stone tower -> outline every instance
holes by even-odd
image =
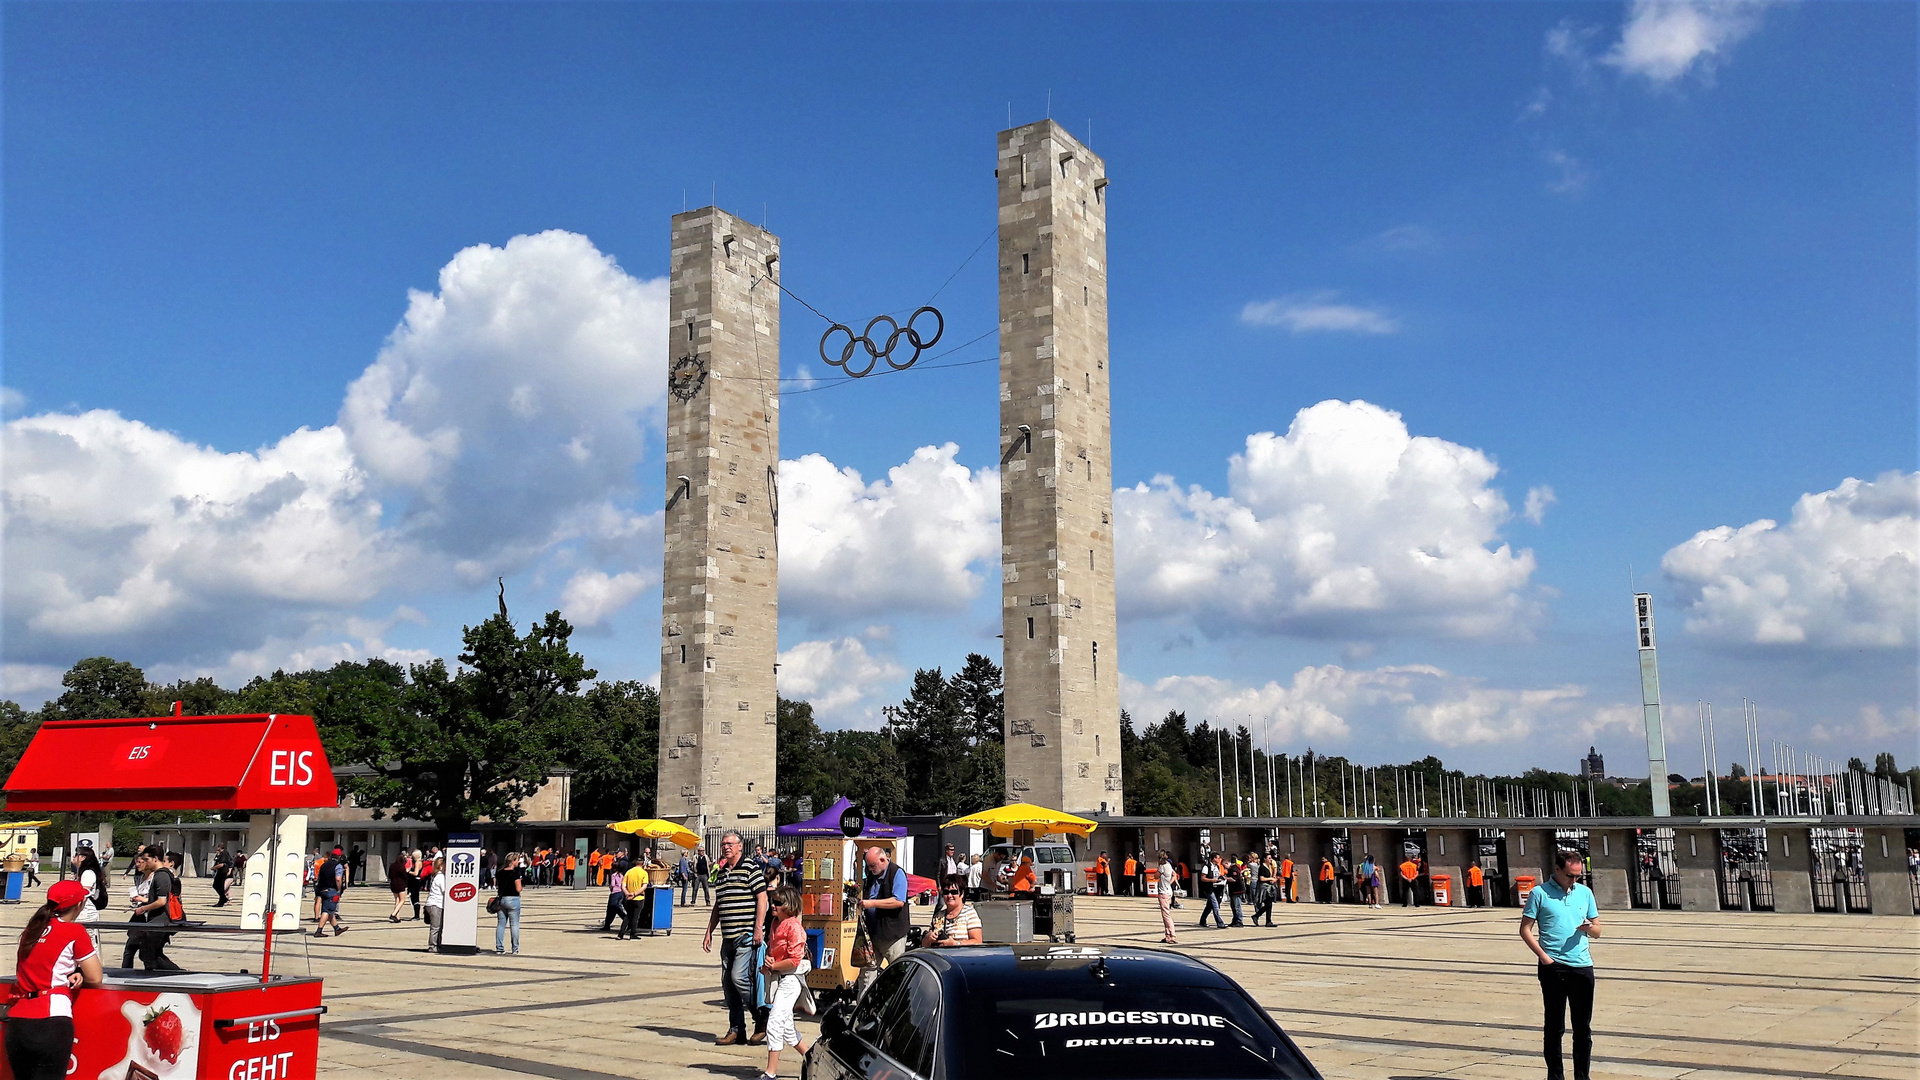
[[[778,238],[713,206],[673,216],[672,231],[668,366],[665,538],[657,813],[701,832],[728,827],[773,828],[776,732],[779,290],[767,278],[778,275]]]
[[[1113,543],[1104,163],[1051,119],[999,133],[998,144],[1002,550],[1007,797],[1073,812],[1122,812]]]

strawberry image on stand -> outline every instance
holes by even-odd
[[[177,1064],[182,1048],[184,1037],[184,1027],[177,1013],[170,1006],[149,1010],[143,1020],[142,1040],[151,1052],[171,1065]]]
[[[119,1006],[129,1028],[124,1056],[99,1074],[98,1080],[185,1080],[197,1074],[200,1054],[199,1033],[202,1022],[202,1012],[189,994],[161,993],[146,1001],[128,1000]]]

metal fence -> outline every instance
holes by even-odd
[[[1720,857],[1718,865],[1719,903],[1722,910],[1772,911],[1775,907],[1773,883],[1768,855],[1768,843],[1764,828],[1719,829]]]
[[[1631,907],[1649,909],[1679,909],[1681,905],[1681,887],[1674,852],[1675,837],[1672,828],[1637,829],[1635,857],[1628,877]]]
[[[1864,863],[1864,844],[1862,830],[1858,828],[1815,828],[1809,830],[1809,856],[1811,863],[1813,905],[1815,912],[1852,913],[1871,913],[1871,903]]]

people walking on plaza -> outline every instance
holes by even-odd
[[[1362,903],[1369,908],[1374,908],[1379,906],[1373,893],[1373,882],[1374,864],[1370,854],[1365,856],[1359,868],[1356,872],[1356,883],[1360,893]]]
[[[976,902],[984,898],[983,880],[984,868],[981,855],[975,854],[970,857],[966,872],[965,881],[966,897],[971,902]]]
[[[1572,1014],[1574,1080],[1590,1080],[1591,1020],[1595,989],[1595,976],[1588,941],[1601,937],[1596,901],[1590,889],[1580,881],[1584,874],[1584,858],[1578,851],[1557,851],[1552,874],[1530,892],[1520,920],[1520,937],[1537,959],[1536,975],[1541,986],[1544,1008],[1543,1053],[1550,1080],[1564,1080],[1562,1038],[1568,1011]]]
[[[1279,864],[1279,889],[1281,897],[1288,903],[1296,902],[1295,886],[1296,864],[1290,853],[1282,858]]]
[[[894,863],[886,851],[876,846],[865,849],[865,874],[860,905],[864,930],[872,952],[872,960],[862,971],[857,983],[857,994],[863,994],[886,966],[904,954],[911,925],[911,914],[908,908],[908,884],[906,871]],[[1023,858],[1023,868],[1031,879],[1031,865]]]
[[[624,874],[604,873],[605,885],[608,891],[607,901],[602,924],[599,929],[603,933],[612,930],[615,919],[620,919],[624,923],[625,902],[626,896]]]
[[[770,918],[774,921],[774,929],[768,936],[766,958],[760,969],[769,979],[770,987],[767,993],[768,1015],[764,1036],[769,1058],[759,1080],[777,1080],[780,1055],[787,1046],[792,1046],[804,1058],[808,1050],[802,1043],[794,1021],[794,1009],[804,989],[804,977],[812,969],[806,955],[805,933],[799,917],[799,891],[784,883],[772,894]]]
[[[427,952],[438,953],[441,944],[444,919],[444,909],[446,889],[446,877],[437,859],[430,860],[425,868],[429,875],[424,904],[424,908],[428,931]]]
[[[320,903],[320,916],[313,936],[322,937],[330,924],[336,937],[344,933],[348,928],[339,917],[339,902],[347,872],[346,859],[337,850],[316,863],[314,885]]]
[[[76,916],[76,921],[87,926],[97,947],[99,934],[89,925],[99,921],[100,913],[108,902],[107,874],[101,866],[90,846],[81,846],[70,859],[72,878],[88,890],[89,899]]]
[[[1387,896],[1385,878],[1385,871],[1382,864],[1375,863],[1372,868],[1370,880],[1370,890],[1375,901],[1373,906],[1377,909],[1384,910],[1384,903]]]
[[[1111,895],[1111,865],[1107,852],[1101,851],[1093,865],[1093,881],[1096,895]]]
[[[1468,865],[1466,877],[1469,889],[1468,894],[1470,906],[1490,907],[1490,900],[1485,889],[1485,876],[1483,868],[1476,862]]]
[[[349,886],[365,883],[367,854],[365,848],[356,844],[351,850],[348,864],[349,874]]]
[[[695,882],[700,898],[699,903],[711,905],[714,899],[712,890],[715,866],[713,861],[702,844],[695,849]]]
[[[1230,927],[1239,928],[1244,927],[1244,902],[1248,888],[1248,869],[1244,863],[1236,858],[1225,865],[1226,888],[1233,917]]]
[[[1135,853],[1129,851],[1122,862],[1122,876],[1120,880],[1120,887],[1121,895],[1130,897],[1135,895],[1135,881],[1139,863]]]
[[[1177,871],[1170,852],[1163,849],[1160,853],[1160,859],[1155,890],[1163,927],[1163,944],[1177,944],[1176,929],[1172,914],[1174,892],[1177,886]]]
[[[1402,899],[1404,907],[1418,907],[1417,888],[1420,871],[1420,865],[1415,856],[1410,855],[1405,858],[1398,868],[1402,884],[1403,895]]]
[[[401,921],[400,914],[414,870],[410,853],[401,850],[389,864],[387,868],[388,885],[393,898],[392,910],[388,921],[396,923]]]
[[[721,938],[720,958],[723,993],[728,1013],[728,1029],[715,1040],[717,1046],[741,1044],[747,1039],[746,1016],[753,1000],[753,956],[761,941],[762,925],[767,909],[764,874],[744,861],[744,843],[739,833],[729,830],[721,837],[721,860],[713,869],[716,885],[711,913],[702,948],[711,954],[717,929]]]
[[[1276,895],[1275,877],[1270,863],[1256,852],[1249,855],[1249,890],[1253,903],[1252,924],[1259,925],[1264,914],[1271,926],[1271,915]]]
[[[211,861],[212,875],[212,886],[217,898],[214,907],[223,907],[229,904],[229,890],[233,868],[232,859],[224,844],[216,845]]]
[[[510,929],[512,954],[517,955],[520,950],[520,933],[523,899],[524,864],[525,856],[514,851],[506,856],[504,865],[494,875],[495,889],[496,938],[494,953],[504,954]]]
[[[174,922],[172,901],[181,879],[167,865],[167,848],[148,843],[134,858],[134,867],[140,876],[134,890],[134,902],[126,920],[166,926]],[[147,970],[180,970],[180,966],[167,956],[167,943],[174,936],[163,930],[137,930],[127,934],[127,947],[140,955],[140,966]],[[132,967],[131,956],[121,962],[121,967]]]
[[[96,942],[80,924],[80,915],[91,903],[91,892],[77,881],[58,881],[48,889],[47,901],[31,914],[17,941],[15,978],[5,1033],[5,1053],[10,1074],[20,1080],[48,1080],[67,1077],[75,1049],[72,995],[82,987],[101,987],[104,973]]]
[[[950,884],[964,888],[967,871],[967,864],[965,858],[956,854],[954,845],[948,843],[944,848],[941,864],[941,883],[943,887]]]
[[[615,938],[638,939],[643,906],[651,883],[649,871],[643,858],[634,861],[622,876],[624,907],[622,928]]]
[[[1323,903],[1333,903],[1338,901],[1336,878],[1336,873],[1332,860],[1328,857],[1323,856],[1318,877],[1322,894],[1316,898]]]
[[[1198,924],[1202,929],[1207,927],[1210,914],[1217,928],[1225,928],[1225,922],[1221,914],[1220,903],[1225,893],[1225,871],[1220,859],[1216,856],[1211,858],[1203,857],[1200,865],[1199,886],[1204,893],[1204,907]]]

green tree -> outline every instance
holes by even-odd
[[[11,774],[40,725],[42,714],[38,711],[28,712],[13,700],[0,701],[0,780]]]
[[[892,744],[906,774],[905,812],[957,815],[997,806],[1004,791],[1004,750],[1000,738],[1002,705],[1000,669],[978,654],[971,654],[960,672],[948,679],[939,668],[917,670],[908,696],[898,705],[886,707],[882,733]]]
[[[647,684],[629,681],[596,684],[580,696],[568,713],[561,760],[574,769],[572,803],[574,817],[590,819],[605,818],[620,820],[655,815],[659,732],[659,692]]]
[[[776,808],[777,824],[788,824],[801,819],[798,800],[802,797],[810,799],[812,812],[821,812],[837,797],[833,777],[826,766],[824,741],[809,702],[778,698],[777,705],[776,761],[776,790],[781,793]]]
[[[1897,779],[1902,774],[1896,763],[1895,756],[1892,752],[1883,751],[1876,754],[1873,772],[1876,777],[1888,779]]]
[[[345,720],[351,729],[336,736],[347,760],[366,766],[374,775],[357,785],[372,807],[393,807],[401,816],[430,820],[444,830],[460,829],[483,815],[497,821],[518,821],[521,803],[536,792],[561,761],[565,717],[581,684],[597,675],[569,645],[572,627],[555,610],[521,636],[508,615],[503,590],[498,613],[477,626],[464,627],[460,671],[450,672],[442,660],[412,667],[394,708],[378,700]]]
[[[225,705],[233,697],[233,693],[221,687],[210,676],[191,680],[181,679],[170,685],[148,687],[146,696],[146,715],[166,715],[171,713],[175,702],[180,702],[182,715],[193,716],[221,715],[232,712]]]
[[[908,790],[903,764],[890,739],[878,732],[852,731],[823,732],[823,758],[837,783],[838,792],[862,806],[868,815],[883,820],[908,812]]]
[[[102,656],[80,660],[62,676],[63,693],[43,709],[44,719],[104,719],[155,715],[150,706],[147,681],[142,670],[130,663]]]

